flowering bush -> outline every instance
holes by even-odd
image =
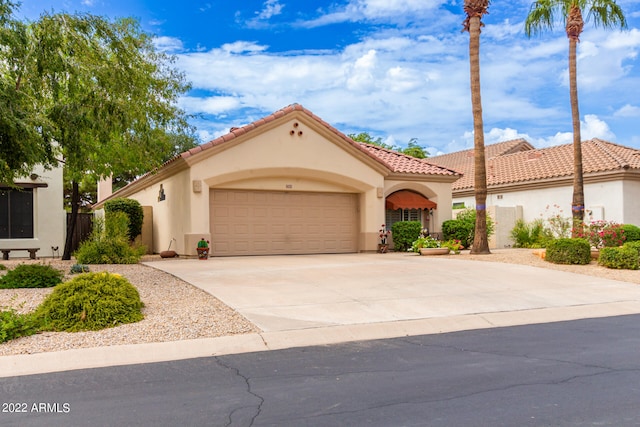
[[[387,230],[385,224],[382,224],[380,229],[379,232],[380,243],[383,244],[383,245],[387,243],[387,239],[391,234],[391,230]]]
[[[604,221],[595,221],[587,225],[583,224],[576,230],[574,232],[575,237],[587,239],[591,246],[597,248],[621,246],[625,242],[624,230],[622,225],[616,223]]]

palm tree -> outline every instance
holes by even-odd
[[[585,207],[584,194],[580,124],[580,120],[577,85],[577,71],[576,48],[585,23],[582,15],[587,11],[587,19],[592,18],[595,26],[601,25],[605,28],[611,28],[615,26],[626,28],[626,20],[622,10],[615,0],[538,0],[533,3],[525,22],[525,32],[529,37],[533,34],[552,28],[556,19],[561,16],[564,21],[566,33],[569,40],[569,77],[573,132],[574,167],[572,214],[574,225],[574,235],[584,220],[584,211]]]
[[[474,150],[475,154],[474,167],[474,182],[476,209],[476,223],[473,244],[471,252],[475,254],[489,254],[488,237],[486,223],[486,205],[487,191],[484,134],[481,99],[479,54],[480,48],[481,19],[488,11],[490,0],[464,0],[464,11],[467,16],[463,24],[463,31],[468,31],[470,35],[469,48],[471,91],[474,131]]]

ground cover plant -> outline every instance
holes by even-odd
[[[0,343],[2,343],[14,339],[25,336],[33,335],[38,330],[31,314],[20,314],[12,309],[0,311]]]

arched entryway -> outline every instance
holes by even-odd
[[[418,192],[407,190],[399,190],[387,196],[385,202],[385,222],[389,230],[395,222],[404,221],[421,221],[422,227],[432,233],[433,210],[437,208],[437,204]]]

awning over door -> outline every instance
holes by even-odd
[[[403,209],[433,209],[437,208],[437,204],[433,202],[421,195],[412,191],[406,190],[400,190],[389,195],[386,199],[386,209],[394,210]]]

